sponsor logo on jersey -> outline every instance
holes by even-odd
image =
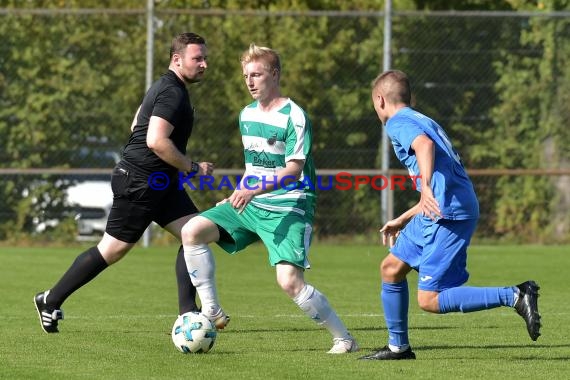
[[[271,137],[267,139],[267,144],[271,146],[275,144],[277,140],[277,133],[274,133]]]
[[[254,166],[258,166],[268,168],[275,168],[276,166],[276,162],[275,160],[271,160],[266,152],[261,152],[256,155],[253,156],[253,160],[252,165]]]
[[[263,144],[259,142],[251,142],[246,148],[246,150],[256,150],[254,149],[258,148],[262,147]]]

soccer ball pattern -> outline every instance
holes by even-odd
[[[215,327],[210,320],[201,313],[193,312],[189,312],[178,316],[173,326],[171,336],[175,347],[181,352],[186,354],[191,353],[207,353],[213,346],[217,336],[217,332]]]

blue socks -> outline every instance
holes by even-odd
[[[383,307],[384,315],[389,336],[388,345],[400,347],[409,345],[408,332],[408,320],[409,298],[409,292],[407,280],[397,283],[382,283],[381,295],[381,299]]]
[[[513,307],[514,303],[515,287],[471,287],[464,286],[460,287],[452,288],[440,292],[438,296],[439,310],[441,314],[460,311],[464,313],[472,312],[482,310],[490,309],[503,306]]]
[[[439,313],[443,314],[451,312],[461,312],[465,313],[495,308],[502,306],[513,307],[515,299],[516,287],[474,287],[460,286],[462,287],[451,288],[443,291],[438,295]],[[383,282],[381,288],[381,298],[386,325],[388,330],[389,338],[388,342],[391,347],[406,347],[409,345],[408,328],[409,290],[407,280],[397,283],[387,283]]]

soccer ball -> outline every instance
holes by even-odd
[[[179,316],[174,323],[171,334],[173,343],[178,350],[185,354],[192,353],[207,353],[213,346],[217,336],[217,330],[210,320],[201,313],[193,312],[188,312]]]

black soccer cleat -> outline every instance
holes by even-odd
[[[410,360],[416,359],[415,354],[409,346],[408,349],[402,352],[398,353],[391,351],[388,346],[386,346],[373,352],[367,355],[360,357],[359,360]]]
[[[517,313],[525,320],[529,336],[534,341],[536,341],[540,335],[541,319],[538,309],[538,298],[539,296],[538,291],[540,288],[536,282],[530,280],[518,285],[519,293],[518,298],[514,306]]]
[[[47,291],[38,293],[34,298],[34,303],[40,320],[40,324],[45,333],[58,333],[58,320],[63,319],[63,311],[59,309],[55,309],[48,307],[45,301],[46,298],[49,293],[49,289]]]

